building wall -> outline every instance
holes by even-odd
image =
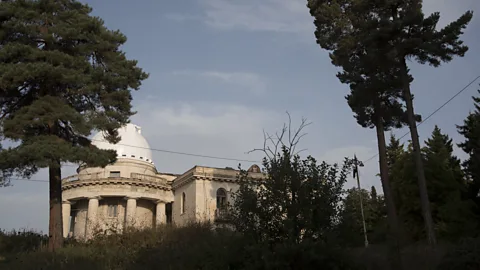
[[[221,188],[225,189],[227,192],[227,202],[233,205],[232,193],[236,192],[239,188],[239,184],[230,182],[226,182],[206,180],[195,180],[196,192],[196,217],[198,221],[214,221],[215,213],[216,208],[217,210],[217,190]]]
[[[173,222],[174,223],[181,226],[192,222],[196,221],[196,186],[194,182],[191,182],[178,188],[174,192],[174,202],[172,206]],[[185,205],[185,212],[182,213],[182,205],[183,203],[182,198],[184,192],[186,196]]]
[[[73,205],[72,206],[73,213],[74,213],[72,217],[71,222],[73,222],[73,226],[69,226],[74,228],[72,231],[75,238],[84,238],[85,236],[86,222],[88,207],[88,201],[86,200],[79,200]]]
[[[111,171],[120,171],[120,177],[129,178],[131,175],[131,173],[135,173],[147,175],[156,176],[157,174],[156,170],[153,164],[145,162],[139,160],[119,158],[114,164],[106,166],[105,168],[97,167],[80,168],[78,172],[79,176],[97,174],[99,178],[108,178]]]
[[[133,197],[140,197],[149,198],[153,200],[163,200],[169,202],[173,201],[173,194],[171,190],[164,190],[156,188],[150,187],[138,186],[132,185],[125,183],[126,184],[114,183],[116,184],[109,183],[111,184],[84,185],[69,189],[67,189],[62,192],[62,196],[63,200],[74,200],[98,196],[111,197],[124,197],[128,196]]]
[[[152,201],[146,200],[137,200],[137,205],[135,217],[135,222],[134,226],[137,228],[145,228],[152,227],[155,223],[154,224],[155,216],[155,206],[156,206]]]
[[[116,232],[120,232],[124,229],[125,219],[126,201],[121,197],[107,197],[103,198],[99,201],[98,216],[99,229],[105,231]],[[117,217],[109,217],[108,212],[108,205],[117,205]]]

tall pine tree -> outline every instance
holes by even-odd
[[[472,205],[470,200],[465,200],[463,195],[466,190],[466,183],[461,168],[460,161],[453,153],[453,143],[449,136],[443,133],[436,125],[431,136],[425,143],[427,143],[423,150],[425,161],[425,170],[429,194],[432,205],[432,214],[438,234],[443,237],[455,237],[467,235],[473,231],[475,221],[472,210]]]
[[[77,1],[71,0],[21,0],[0,2],[0,117],[3,137],[18,142],[18,146],[0,151],[0,168],[15,168],[16,172],[28,178],[40,168],[49,168],[50,209],[49,232],[49,250],[55,250],[63,245],[61,206],[61,164],[65,162],[83,163],[89,166],[104,166],[116,160],[116,152],[101,150],[92,145],[88,137],[94,129],[105,132],[108,141],[115,143],[119,141],[117,129],[128,122],[130,116],[134,114],[131,105],[131,90],[139,88],[142,80],[148,77],[137,65],[136,61],[128,60],[119,47],[126,42],[126,37],[118,31],[108,30],[101,19],[90,15],[91,8]]]
[[[463,163],[464,170],[468,184],[468,197],[474,201],[477,207],[477,213],[480,214],[479,209],[480,211],[480,97],[473,97],[475,109],[474,111],[470,113],[464,121],[463,125],[457,127],[458,131],[466,140],[458,145],[464,152],[468,154],[468,158]]]
[[[317,15],[326,7],[321,5],[317,6],[321,1],[309,1],[310,12],[315,18],[317,42],[324,48],[332,51],[330,55],[333,64],[343,69],[337,76],[342,83],[349,84],[351,92],[346,98],[354,114],[358,124],[366,128],[375,128],[377,136],[380,168],[380,175],[387,208],[390,233],[390,248],[391,262],[393,267],[401,268],[400,249],[400,237],[398,220],[390,185],[386,152],[385,132],[393,128],[401,128],[406,122],[406,115],[401,101],[402,93],[402,81],[398,74],[400,70],[395,63],[391,63],[389,59],[382,61],[378,59],[378,55],[383,53],[381,47],[364,46],[360,42],[368,37],[368,31],[354,35],[347,35],[340,37],[326,38],[322,33],[326,27],[329,35],[335,35],[335,30],[330,28],[331,22],[322,23],[323,17]],[[358,13],[355,22],[364,29],[368,29],[372,18],[368,12],[362,14]]]
[[[378,51],[377,56],[373,62],[390,63],[393,68],[399,68],[403,91],[403,99],[406,104],[408,123],[411,133],[423,214],[427,230],[427,237],[430,244],[435,245],[436,241],[433,227],[423,166],[413,105],[413,96],[410,89],[412,79],[405,59],[413,59],[420,63],[428,63],[434,66],[438,66],[443,62],[451,61],[454,56],[463,56],[468,49],[458,37],[463,34],[463,30],[471,20],[473,13],[468,11],[458,19],[439,31],[436,27],[440,17],[439,13],[434,13],[426,18],[422,11],[422,1],[386,0],[379,1],[361,0],[308,0],[311,15],[315,17],[317,43],[326,50],[332,51],[331,55],[335,57],[348,55],[352,51],[356,51],[360,48],[367,48]]]

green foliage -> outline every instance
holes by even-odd
[[[17,146],[0,151],[0,169],[7,178],[13,173],[28,177],[37,172],[39,168],[49,167],[50,189],[50,207],[49,246],[52,250],[62,246],[61,187],[61,162],[82,163],[91,167],[106,166],[116,160],[116,153],[112,150],[102,150],[93,145],[88,137],[94,129],[105,132],[107,141],[115,143],[120,140],[117,129],[127,123],[133,114],[131,103],[131,89],[138,90],[142,81],[149,76],[137,67],[137,61],[128,60],[120,48],[126,41],[126,37],[118,31],[108,30],[100,18],[91,16],[91,8],[75,0],[22,0],[20,1],[0,1],[0,137],[15,142]]]
[[[463,269],[468,270],[473,270],[480,269],[480,238],[470,238],[463,240],[459,243],[451,248],[443,258],[437,270]]]
[[[266,177],[264,181],[253,182],[249,178],[247,172],[243,171],[240,176],[241,187],[234,197],[235,201],[232,210],[233,224],[238,231],[252,236],[258,242],[279,243],[286,242],[299,243],[304,239],[314,239],[318,241],[325,241],[333,229],[338,219],[339,204],[341,200],[342,189],[347,177],[350,166],[347,161],[341,168],[336,164],[330,165],[324,162],[318,165],[316,160],[310,156],[303,160],[297,155],[293,155],[287,147],[283,146],[281,152],[269,159],[264,159],[263,164],[265,168]]]
[[[346,270],[365,269],[361,263],[353,262],[349,259],[347,251],[308,241],[299,244],[287,243],[276,243],[272,248],[264,243],[256,243],[243,235],[227,230],[213,229],[210,224],[191,224],[185,227],[163,227],[138,231],[130,231],[125,233],[99,237],[87,243],[74,243],[63,248],[54,253],[49,253],[42,251],[21,254],[17,254],[0,263],[0,269],[39,269],[58,270],[62,269],[123,270],[145,270],[152,269],[194,270],[203,269],[207,270],[224,269],[240,270],[253,269],[263,270],[276,269],[316,269],[320,268]]]
[[[480,193],[480,97],[473,97],[475,109],[475,111],[470,113],[464,121],[463,125],[457,126],[459,132],[466,140],[458,145],[464,152],[468,154],[468,158],[463,163],[464,171],[468,184],[468,198],[473,200],[476,204],[477,208],[477,214],[480,214]]]
[[[446,135],[441,133],[439,128],[435,127],[430,138],[425,142],[426,146],[422,149],[425,168],[425,172],[435,229],[441,238],[448,239],[454,239],[459,237],[473,234],[476,226],[476,218],[473,212],[472,202],[462,196],[467,188],[460,165],[460,160],[453,153],[453,141]],[[411,146],[405,151],[399,141],[392,137],[388,150],[392,177],[391,181],[399,211],[400,216],[413,240],[418,240],[422,238],[424,233],[424,228],[421,216],[421,211],[412,152]]]
[[[35,251],[45,246],[48,238],[48,236],[36,232],[23,230],[21,231],[15,231],[15,230],[8,232],[0,230],[0,255],[5,254],[12,254],[28,252]]]
[[[116,129],[127,122],[131,114],[131,89],[139,89],[141,81],[148,77],[141,69],[136,66],[137,62],[127,59],[119,47],[125,43],[126,37],[118,31],[107,30],[101,19],[90,15],[91,8],[77,1],[26,0],[1,2],[0,30],[0,116],[3,136],[8,139],[19,142],[19,146],[0,151],[0,164],[4,167],[14,167],[17,173],[29,176],[40,168],[58,164],[60,162],[83,162],[92,166],[104,166],[115,160],[115,152],[101,150],[92,145],[88,137],[92,130],[106,131],[108,141],[115,142],[119,139]]]
[[[360,195],[362,197],[367,234],[369,243],[374,244],[384,243],[386,234],[386,214],[386,207],[383,196],[376,195],[375,187],[372,187],[372,192],[362,189],[360,191],[356,188],[349,189],[345,198],[343,201],[343,205],[338,226],[339,234],[339,239],[345,244],[349,246],[363,246],[364,242],[363,224],[362,220],[360,204]]]

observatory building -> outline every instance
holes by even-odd
[[[152,153],[146,139],[142,136],[140,127],[132,124],[128,124],[118,130],[121,140],[116,144],[109,144],[100,132],[93,137],[92,143],[101,149],[111,149],[117,151],[117,162],[104,168],[79,166],[75,175],[62,179],[62,208],[64,237],[73,237],[79,239],[88,239],[98,233],[120,232],[127,227],[141,228],[155,226],[168,223],[174,223],[181,226],[189,222],[200,222],[209,221],[218,223],[227,221],[226,208],[227,203],[231,201],[231,194],[238,189],[237,177],[239,171],[229,168],[219,168],[195,166],[182,174],[172,174],[158,172],[152,159]],[[253,165],[248,171],[250,176],[255,179],[264,177],[257,165]]]

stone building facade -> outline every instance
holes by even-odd
[[[106,142],[101,132],[92,138],[93,144],[102,149],[112,149],[117,151],[117,162],[103,168],[78,167],[77,174],[62,180],[62,196],[63,204],[62,208],[64,237],[73,237],[79,239],[89,239],[96,233],[114,231],[120,232],[125,228],[130,226],[135,228],[150,227],[168,223],[174,223],[181,226],[191,222],[202,222],[206,221],[221,222],[225,220],[225,206],[232,201],[231,194],[239,188],[237,177],[239,171],[229,168],[217,168],[196,166],[182,174],[172,174],[158,172],[152,160],[152,154],[149,144],[141,134],[141,127],[132,124],[128,124],[119,130],[120,142],[114,145]],[[249,170],[249,176],[256,180],[264,176],[257,165],[253,165]]]

